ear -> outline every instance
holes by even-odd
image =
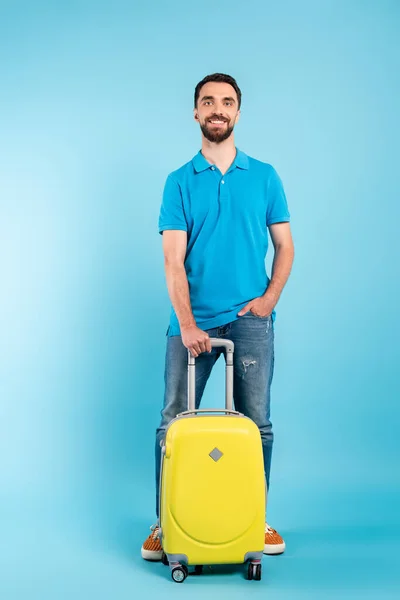
[[[235,118],[235,124],[239,121],[241,113],[240,114],[240,109],[237,113],[236,117]]]
[[[197,112],[195,108],[194,113],[194,118],[197,122],[199,119],[199,117]]]

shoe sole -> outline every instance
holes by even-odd
[[[267,555],[278,555],[284,553],[286,547],[284,542],[283,544],[269,545],[265,545],[263,553]],[[142,558],[149,561],[161,561],[162,557],[162,552],[157,551],[153,551],[145,550],[142,546],[141,551]]]
[[[161,561],[162,555],[162,551],[151,551],[147,550],[142,547],[141,550],[141,554],[143,559],[150,561]]]
[[[285,550],[286,546],[284,542],[281,544],[266,545],[265,544],[263,553],[267,555],[275,555],[282,554]]]
[[[283,544],[269,545],[265,545],[263,553],[267,555],[278,555],[284,553],[286,547],[284,542]],[[162,551],[153,551],[145,550],[142,546],[141,551],[142,558],[149,561],[161,561],[162,557]]]

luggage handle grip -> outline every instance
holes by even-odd
[[[235,410],[225,409],[194,409],[192,410],[188,410],[180,413],[176,416],[178,417],[197,414],[198,413],[214,413],[212,414],[221,413],[237,416],[243,416],[243,414]]]
[[[229,411],[233,411],[233,361],[234,343],[230,340],[226,340],[218,338],[210,338],[211,347],[221,347],[225,348],[226,366],[226,382],[225,391],[226,395],[225,404],[225,410]],[[188,349],[188,411],[192,411],[195,410],[195,359]]]

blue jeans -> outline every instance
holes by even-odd
[[[268,489],[269,485],[273,438],[272,425],[270,419],[270,390],[274,366],[274,330],[272,317],[258,317],[249,312],[227,325],[207,330],[210,337],[233,340],[235,346],[234,355],[234,403],[235,409],[252,419],[259,428],[262,442],[265,476]],[[187,371],[188,353],[181,340],[181,336],[169,336],[167,340],[167,346],[165,368],[165,387],[164,406],[161,412],[161,422],[156,432],[155,458],[156,462],[156,513],[159,518],[159,483],[161,459],[160,441],[164,438],[166,428],[171,420],[179,413],[187,410]],[[202,353],[196,360],[196,408],[199,408],[204,389],[213,367],[220,355],[225,351],[221,348],[212,348],[211,353]],[[224,408],[225,397],[222,396],[220,404]]]

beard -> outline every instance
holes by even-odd
[[[204,136],[208,141],[216,143],[220,143],[229,138],[233,131],[234,125],[230,126],[228,122],[226,127],[217,128],[213,128],[211,123],[206,122],[205,124],[200,124],[201,130]]]

